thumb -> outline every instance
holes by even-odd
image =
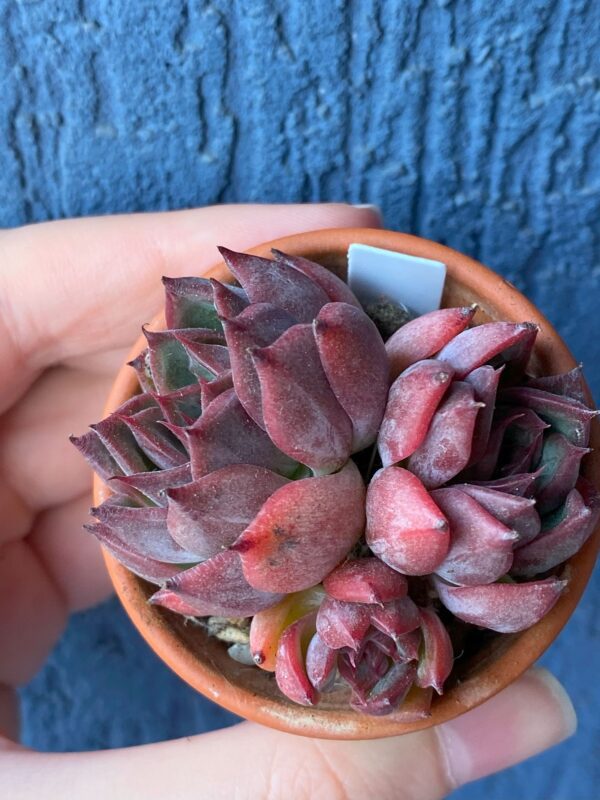
[[[248,723],[205,735],[164,743],[98,753],[47,755],[9,749],[0,754],[0,772],[7,797],[19,800],[42,796],[47,800],[63,799],[68,786],[69,796],[97,800],[128,800],[134,796],[152,800],[167,797],[176,800],[226,798],[268,798],[272,800],[319,800],[377,798],[381,800],[436,800],[461,785],[517,763],[557,743],[573,733],[576,726],[575,712],[562,686],[546,670],[534,669],[482,706],[442,726],[401,737],[372,741],[326,741],[298,737]]]

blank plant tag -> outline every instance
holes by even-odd
[[[348,284],[363,305],[367,305],[385,297],[397,303],[402,303],[415,313],[420,315],[439,308],[443,291],[446,273],[446,265],[437,261],[396,252],[358,243],[351,243],[348,252]]]

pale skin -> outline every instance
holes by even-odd
[[[15,688],[24,684],[37,672],[64,628],[69,614],[107,598],[111,589],[96,540],[80,531],[90,505],[90,475],[67,439],[98,419],[113,376],[143,323],[151,319],[161,304],[160,275],[199,274],[215,262],[216,243],[241,251],[266,240],[309,229],[349,226],[377,227],[381,221],[374,210],[334,204],[322,206],[223,206],[179,212],[66,221],[0,231],[0,723],[0,796],[18,800],[82,798],[194,800],[198,798],[324,799],[377,797],[383,800],[433,800],[447,795],[456,786],[515,764],[574,733],[575,713],[562,687],[546,671],[533,670],[495,698],[461,718],[440,728],[394,739],[365,742],[334,742],[295,737],[245,722],[230,729],[171,742],[96,753],[45,755],[19,746]]]

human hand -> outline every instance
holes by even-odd
[[[92,605],[110,594],[110,586],[95,539],[80,532],[90,504],[90,476],[68,441],[68,434],[82,431],[90,420],[99,418],[112,377],[138,333],[140,323],[151,319],[161,302],[160,276],[200,273],[216,261],[215,243],[241,250],[282,235],[315,228],[379,225],[374,211],[340,205],[317,206],[232,206],[169,213],[87,219],[44,224],[0,232],[0,508],[0,780],[0,796],[14,800],[82,798],[168,797],[185,800],[197,797],[354,798],[369,794],[382,800],[441,797],[456,786],[520,761],[574,732],[575,718],[570,702],[557,682],[546,671],[534,670],[483,706],[439,728],[399,738],[367,742],[319,741],[283,734],[248,723],[222,731],[178,741],[102,753],[63,755],[37,755],[10,741],[17,738],[15,688],[33,677],[62,631],[69,613]]]

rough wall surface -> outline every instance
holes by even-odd
[[[600,4],[595,0],[496,0],[188,0],[0,0],[0,226],[51,218],[245,200],[347,200],[382,204],[387,226],[435,238],[470,253],[510,278],[546,312],[585,364],[597,397],[600,390],[600,342],[597,305],[600,301]],[[114,603],[75,618],[47,668],[24,693],[26,739],[39,748],[57,749],[111,746],[192,732],[229,719],[179,683],[142,645]],[[579,735],[553,753],[457,793],[458,798],[525,796],[535,799],[591,798],[593,781],[600,778],[594,754],[600,708],[596,686],[586,677],[600,672],[598,614],[600,587],[596,578],[570,626],[545,659],[572,692],[582,721]],[[157,705],[144,702],[147,687]]]

